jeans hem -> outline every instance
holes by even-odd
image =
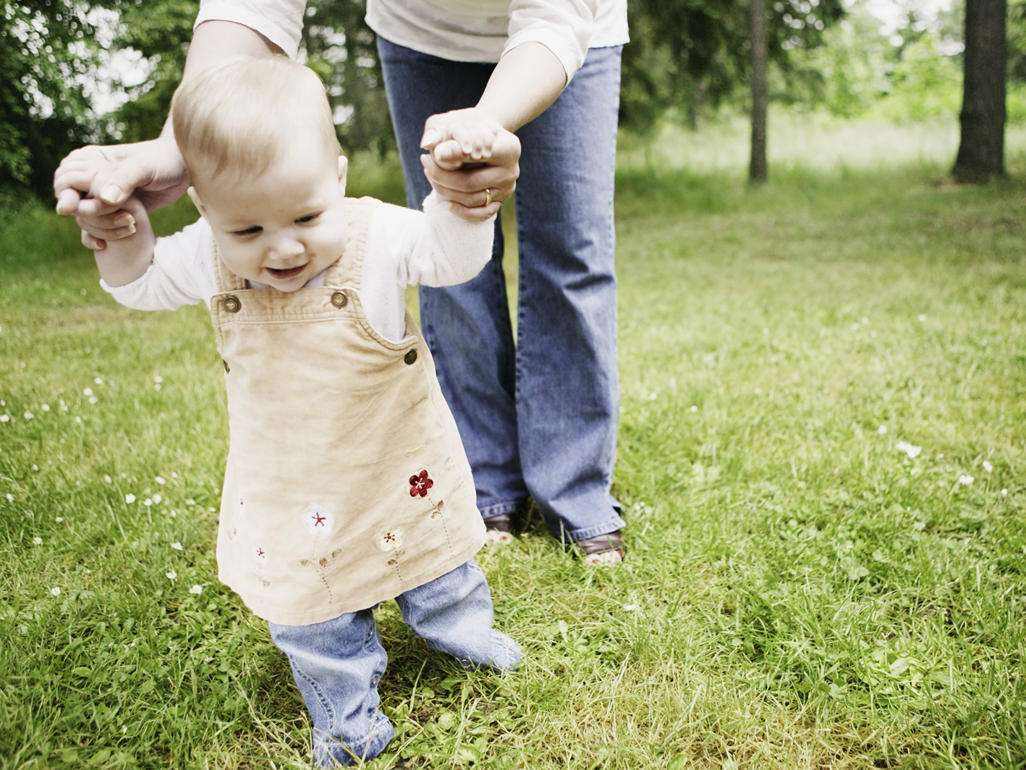
[[[515,500],[496,503],[479,510],[483,518],[487,518],[510,513],[515,511],[521,507],[526,502],[527,497]]]
[[[574,542],[595,537],[613,532],[625,528],[625,522],[618,516],[614,515],[609,518],[591,527],[574,530],[564,530],[565,535],[569,537],[570,541]]]

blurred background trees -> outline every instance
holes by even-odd
[[[71,0],[22,3],[6,0],[0,26],[0,73],[6,86],[0,96],[0,191],[32,191],[46,200],[53,168],[70,149],[88,142],[133,141],[158,134],[180,74],[198,3],[194,0]],[[957,122],[963,101],[964,0],[954,0],[927,21],[914,0],[893,0],[892,5],[903,10],[898,28],[885,31],[864,0],[763,0],[766,41],[767,95],[770,104],[849,119],[872,117],[894,122],[937,120]],[[621,123],[632,134],[648,136],[669,123],[692,128],[725,115],[748,115],[751,104],[751,0],[629,0],[632,44],[625,47]],[[369,150],[384,154],[392,148],[391,131],[372,34],[363,23],[363,3],[356,0],[309,0],[304,36],[306,60],[328,84],[343,145],[348,151]],[[1000,0],[1007,5],[1008,123],[1026,122],[1026,0]]]

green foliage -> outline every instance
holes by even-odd
[[[46,2],[27,4],[7,2],[0,11],[0,81],[5,85],[0,91],[0,190],[31,190],[42,196],[48,195],[53,170],[61,157],[75,147],[100,134],[84,88],[98,61],[99,46],[95,38],[103,10],[116,7],[116,0],[97,0],[89,3]]]

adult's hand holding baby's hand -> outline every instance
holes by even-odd
[[[188,182],[184,161],[173,139],[162,137],[153,140],[129,144],[105,146],[89,146],[77,149],[64,158],[54,175],[53,187],[59,214],[71,216],[98,216],[115,214],[122,210],[126,200],[133,194],[148,211],[173,203],[185,192]]]
[[[435,115],[427,120],[421,146],[430,153],[421,156],[425,173],[432,186],[441,197],[456,204],[456,211],[465,218],[476,221],[488,219],[498,211],[502,201],[513,193],[519,173],[520,142],[516,136],[503,128],[483,110],[471,108]]]

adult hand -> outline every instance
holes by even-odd
[[[177,201],[189,186],[184,161],[174,141],[168,137],[153,140],[129,144],[104,146],[88,146],[72,151],[61,163],[54,175],[53,189],[57,202],[57,212],[64,215],[106,216],[122,210],[122,204],[134,195],[147,210],[153,210]]]
[[[482,109],[470,108],[431,116],[426,123],[421,145],[429,154],[422,155],[421,159],[427,178],[441,197],[456,204],[455,209],[464,218],[475,221],[482,221],[494,215],[503,201],[513,193],[519,173],[520,142],[516,135],[504,129]],[[492,138],[490,154],[485,151],[488,138]]]

